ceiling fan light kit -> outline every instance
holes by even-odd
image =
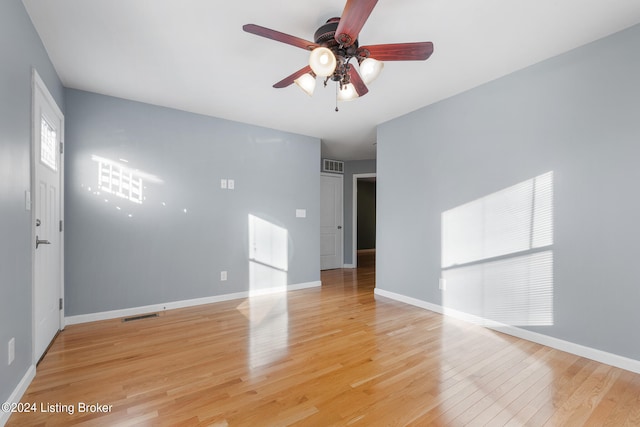
[[[354,85],[351,83],[341,86],[338,90],[337,97],[337,101],[350,101],[355,99],[359,97]]]
[[[306,93],[311,96],[315,90],[316,76],[324,77],[325,88],[330,80],[336,83],[336,100],[341,101],[353,100],[368,93],[367,85],[379,76],[384,66],[383,61],[427,60],[433,52],[433,44],[429,42],[403,43],[359,46],[358,35],[376,4],[378,0],[347,0],[341,18],[331,18],[315,32],[313,42],[253,24],[247,24],[242,27],[244,31],[311,51],[308,65],[275,84],[274,88],[283,88],[295,83]],[[351,60],[358,63],[358,72]]]
[[[359,65],[359,68],[362,79],[365,84],[369,84],[373,81],[379,76],[381,72],[384,67],[384,62],[380,61],[374,59],[369,57],[364,59]]]
[[[337,65],[337,61],[333,52],[329,49],[325,47],[318,47],[313,50],[310,55],[309,62],[310,67],[317,76],[327,77],[333,75]]]
[[[316,80],[315,76],[312,71],[312,73],[306,73],[294,80],[294,83],[304,91],[307,95],[312,96],[316,85]]]

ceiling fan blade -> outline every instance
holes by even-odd
[[[427,60],[433,52],[433,42],[417,42],[415,43],[381,44],[381,45],[362,46],[357,49],[357,57],[364,58],[370,57],[377,60],[384,61]]]
[[[261,26],[253,24],[247,24],[243,26],[243,31],[267,38],[298,47],[307,50],[312,50],[320,45],[310,41]]]
[[[335,40],[346,47],[350,46],[355,43],[359,33],[371,13],[378,0],[347,0],[345,7],[342,14],[337,28],[335,32]]]
[[[350,82],[354,85],[356,91],[360,97],[364,95],[369,91],[366,85],[363,81],[359,74],[352,65],[349,69]]]
[[[283,88],[288,86],[294,83],[295,80],[305,74],[312,72],[311,68],[310,66],[306,66],[280,81],[273,85],[274,88]]]

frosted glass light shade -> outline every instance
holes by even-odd
[[[309,73],[307,73],[294,80],[294,83],[304,91],[307,95],[312,96],[316,85],[316,78]]]
[[[310,67],[317,76],[321,76],[326,77],[332,75],[335,70],[337,62],[335,57],[332,51],[325,47],[318,47],[313,50],[310,55],[309,62]]]
[[[338,101],[349,101],[358,98],[359,96],[355,89],[354,84],[350,83],[338,90],[338,92],[337,97]]]
[[[384,67],[384,63],[376,60],[372,58],[367,58],[362,61],[359,66],[360,74],[364,83],[368,84],[374,80],[379,76],[381,72]]]

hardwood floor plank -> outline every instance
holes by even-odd
[[[531,403],[546,390],[547,390],[557,377],[557,373],[566,369],[579,357],[568,353],[554,352],[554,358],[548,362],[553,365],[551,369],[543,371],[539,375],[531,378],[536,381],[518,396],[497,415],[490,422],[498,425],[509,425],[513,426],[526,425],[527,420],[532,416]]]
[[[12,414],[7,426],[99,426],[130,425],[189,426],[418,426],[507,425],[512,426],[571,425],[640,426],[640,375],[635,374],[374,295],[375,275],[371,252],[357,270],[340,269],[322,272],[323,287],[161,312],[159,317],[124,323],[118,319],[70,326],[58,336],[40,366],[22,401],[48,405],[74,405],[74,414],[46,412]],[[78,403],[111,405],[111,412],[78,412]]]
[[[577,358],[572,364],[563,371],[554,372],[554,380],[550,385],[542,389],[534,399],[528,403],[523,413],[518,413],[518,421],[526,422],[526,425],[543,425],[552,415],[558,406],[562,405],[570,392],[580,385],[590,374],[594,370],[597,365],[595,362],[582,358]],[[517,425],[510,422],[507,424]]]
[[[616,405],[608,416],[602,426],[609,427],[622,426],[626,424],[628,419],[631,419],[628,425],[634,425],[634,416],[631,411],[638,411],[640,407],[640,375],[638,375],[625,371],[618,380],[621,384],[623,391],[617,394],[610,393],[609,400],[616,400]],[[640,421],[636,418],[635,425],[639,425]]]
[[[620,370],[607,365],[600,364],[594,371],[579,387],[574,390],[572,395],[556,410],[552,416],[545,424],[546,426],[571,425],[582,426],[594,408],[598,406],[604,395],[610,389],[620,373]]]

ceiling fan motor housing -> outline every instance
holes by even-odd
[[[335,73],[327,79],[342,83],[341,86],[349,83],[348,64],[349,60],[356,55],[358,44],[358,39],[353,44],[346,48],[340,45],[335,38],[335,35],[340,19],[339,17],[334,17],[327,20],[327,22],[317,29],[314,35],[314,39],[317,44],[324,46],[331,50],[335,55],[337,62]]]
[[[314,35],[314,39],[316,43],[327,47],[333,50],[339,46],[338,42],[335,39],[335,33],[337,29],[340,19],[339,17],[329,18],[326,23],[317,29]],[[354,51],[358,46],[358,39],[350,46],[354,46]]]

